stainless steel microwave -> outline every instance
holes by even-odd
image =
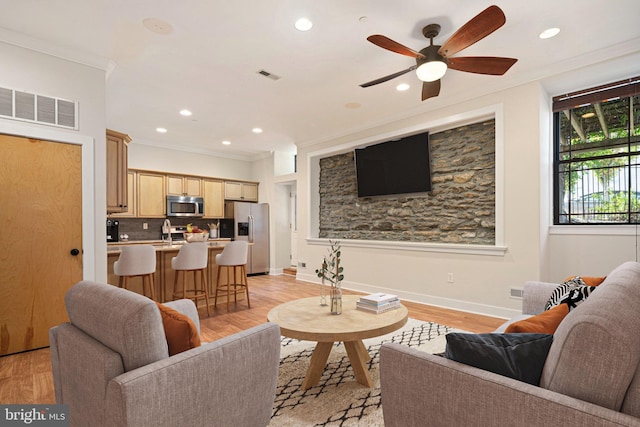
[[[167,198],[167,217],[202,217],[204,212],[204,200],[202,197],[180,196],[175,196],[169,195]]]

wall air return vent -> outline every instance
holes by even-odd
[[[65,100],[58,98],[41,95],[0,87],[0,117],[32,122],[78,130],[78,125],[77,121],[78,113],[78,107],[77,102]]]

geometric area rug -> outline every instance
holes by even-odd
[[[368,388],[356,382],[343,343],[334,344],[319,384],[307,390],[300,389],[316,342],[303,341],[282,337],[279,376],[273,413],[269,427],[338,426],[384,426],[380,394],[379,371],[379,350],[383,342],[391,342],[403,344],[432,354],[444,352],[446,343],[445,335],[455,329],[435,323],[409,319],[404,327],[389,334],[363,341],[371,358],[367,366],[374,384],[374,388]]]

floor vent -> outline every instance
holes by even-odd
[[[77,121],[78,113],[77,102],[0,87],[0,117],[45,124],[60,127],[78,130],[78,125]]]

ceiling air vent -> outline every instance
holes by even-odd
[[[257,73],[268,78],[275,81],[280,79],[281,77],[271,73],[265,70],[261,70]]]
[[[72,101],[5,88],[0,88],[0,117],[32,122],[73,129],[78,129],[77,118],[78,113],[77,108],[77,103]]]

